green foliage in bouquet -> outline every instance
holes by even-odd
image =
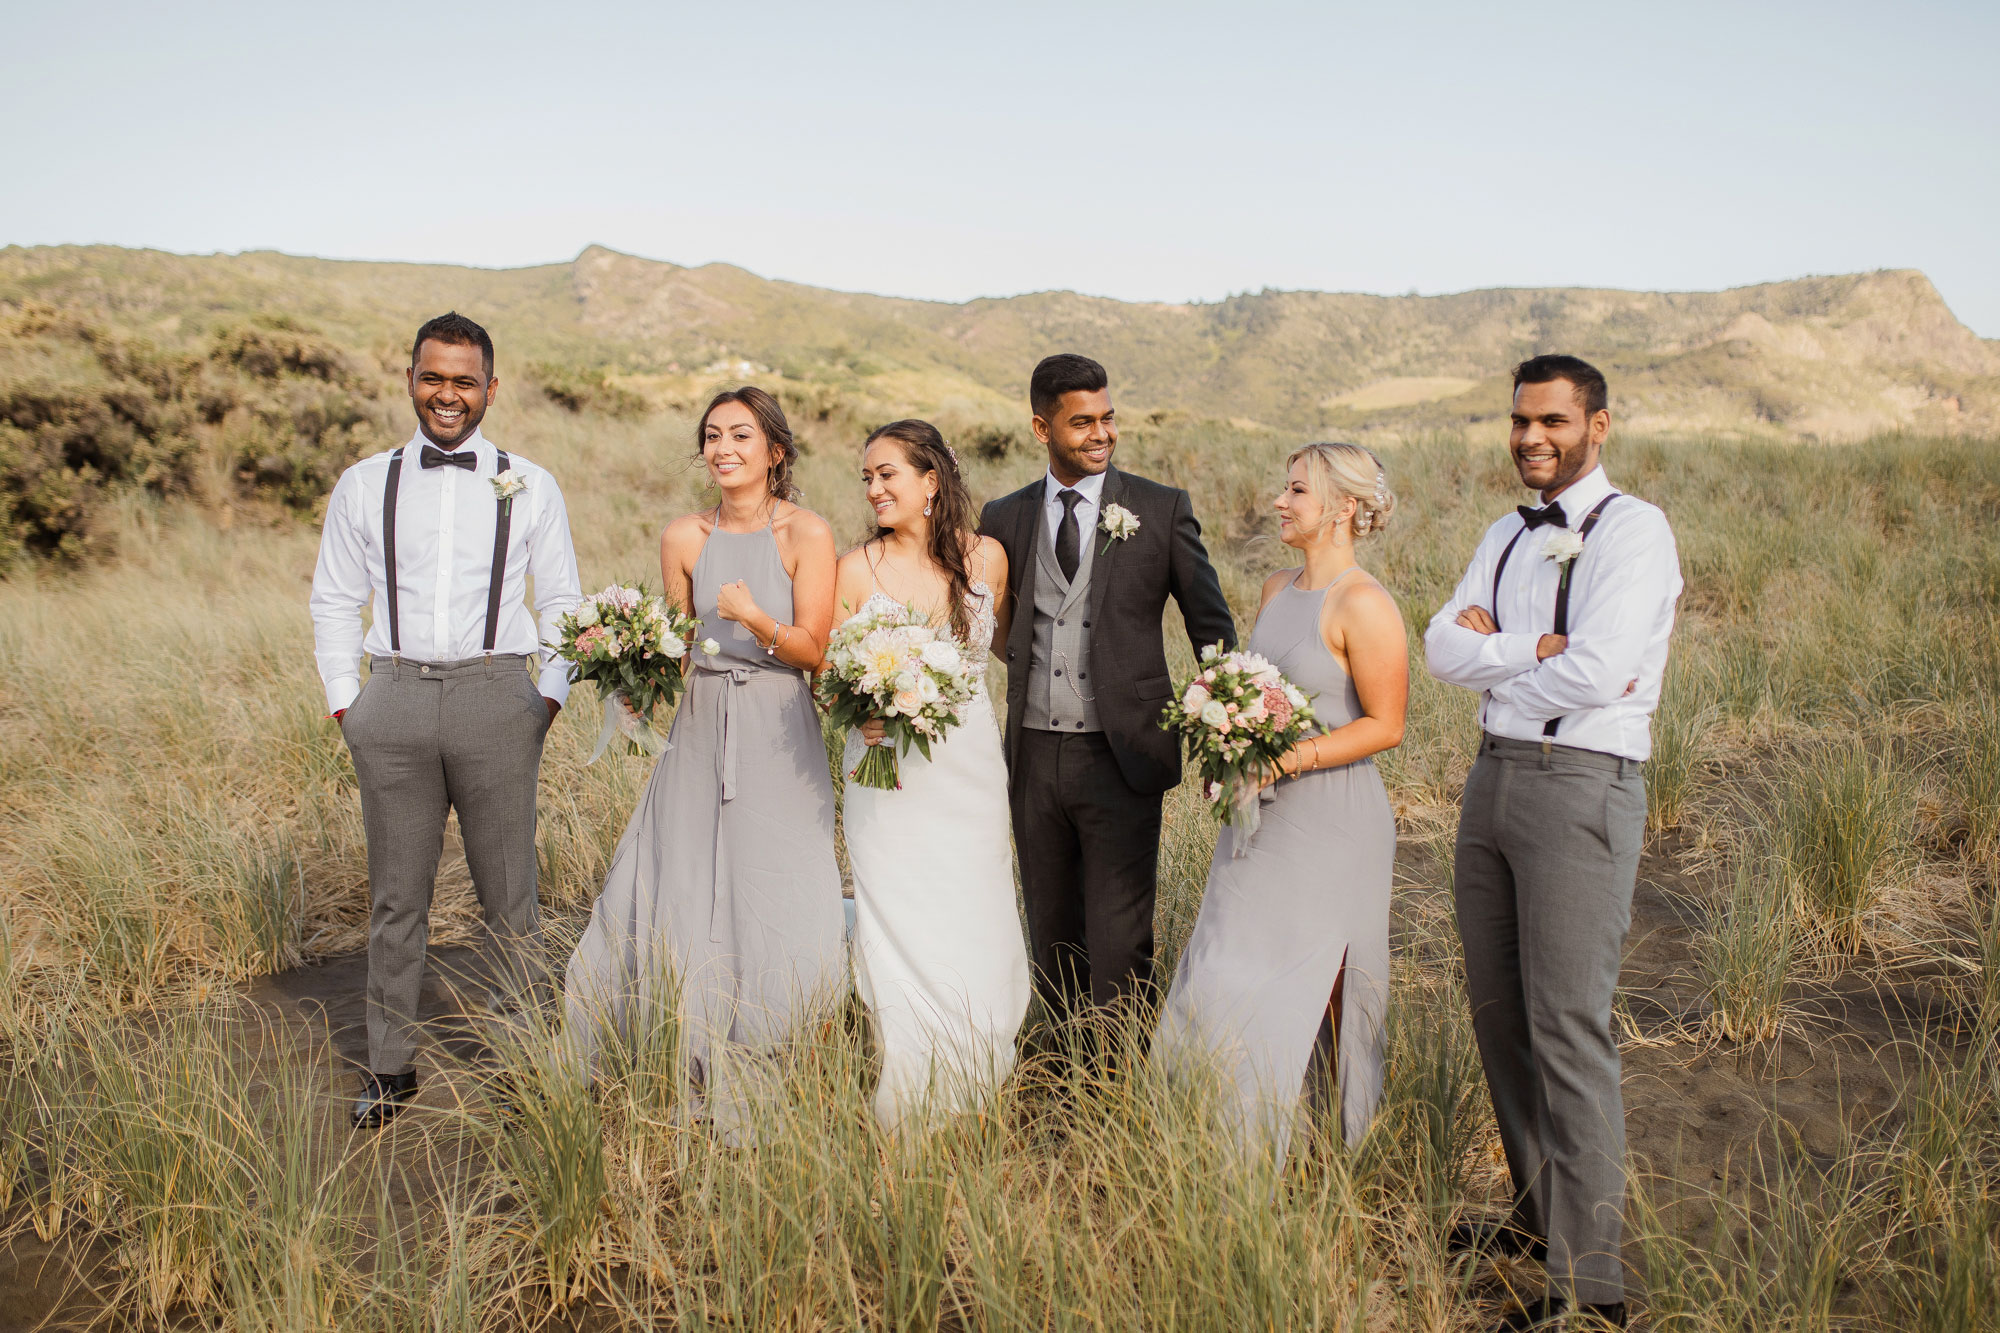
[[[887,790],[900,788],[898,757],[915,747],[928,761],[931,743],[961,721],[959,710],[977,688],[972,661],[958,642],[919,619],[907,605],[865,609],[839,627],[833,635],[817,690],[835,727],[852,729],[879,718],[888,730],[884,743],[868,747],[848,780],[864,786]]]
[[[1254,830],[1262,782],[1286,752],[1308,735],[1314,716],[1310,700],[1265,657],[1244,651],[1224,652],[1219,642],[1204,649],[1199,670],[1180,688],[1162,713],[1161,727],[1180,733],[1190,760],[1199,768],[1204,796],[1217,808],[1224,822]]]

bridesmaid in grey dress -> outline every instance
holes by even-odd
[[[1163,1009],[1154,1051],[1167,1067],[1192,1066],[1219,1077],[1223,1114],[1240,1147],[1285,1157],[1302,1096],[1327,1114],[1337,1084],[1339,1122],[1350,1145],[1365,1133],[1381,1095],[1389,963],[1389,902],[1397,829],[1373,755],[1401,743],[1408,686],[1406,634],[1393,598],[1355,561],[1355,541],[1382,529],[1394,503],[1375,455],[1354,445],[1314,444],[1291,455],[1285,489],[1276,502],[1282,540],[1304,554],[1305,566],[1271,575],[1247,649],[1266,657],[1313,700],[1319,730],[1286,754],[1265,793],[1260,825],[1244,848],[1234,827],[1221,829],[1198,918]]]
[[[659,1022],[676,989],[684,1056],[704,1110],[729,1139],[741,1137],[763,1065],[755,1054],[784,1040],[814,1001],[828,998],[845,976],[841,884],[834,851],[834,799],[824,745],[806,674],[822,657],[831,623],[835,549],[829,524],[789,501],[795,447],[778,403],[762,390],[749,387],[717,395],[698,428],[702,457],[721,497],[718,506],[671,522],[661,538],[666,595],[691,609],[722,648],[712,657],[697,652],[662,755],[615,852],[588,927],[568,967],[565,990],[570,1038],[587,1057],[604,1025],[623,1033]]]

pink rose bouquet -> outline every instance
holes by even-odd
[[[701,625],[664,600],[638,588],[613,585],[588,598],[560,619],[557,655],[571,664],[571,679],[593,683],[604,706],[605,724],[590,762],[594,762],[614,734],[623,733],[633,754],[659,754],[666,742],[651,726],[652,713],[663,704],[671,708],[681,694],[690,657],[697,646],[712,654],[719,648],[711,639],[699,645],[693,640]]]
[[[1207,798],[1225,822],[1242,830],[1242,842],[1256,829],[1263,782],[1279,759],[1308,734],[1315,719],[1310,700],[1265,657],[1244,651],[1223,652],[1219,643],[1203,650],[1201,667],[1163,711],[1161,727],[1180,733],[1189,758],[1197,765]]]

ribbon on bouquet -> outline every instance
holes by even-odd
[[[657,732],[632,707],[622,691],[613,691],[602,698],[603,724],[593,750],[585,764],[594,764],[614,738],[621,735],[638,751],[657,757],[672,747],[667,738]]]
[[[1247,856],[1252,841],[1261,823],[1261,807],[1275,799],[1275,792],[1272,786],[1257,784],[1246,776],[1226,797],[1231,803],[1231,817],[1228,822],[1234,831],[1231,841],[1231,859]]]

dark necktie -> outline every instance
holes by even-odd
[[[475,471],[477,464],[477,456],[474,451],[446,452],[428,443],[423,446],[421,454],[421,466],[425,469],[432,469],[442,466],[453,466],[468,471]]]
[[[1066,580],[1073,581],[1078,570],[1080,539],[1076,508],[1083,498],[1077,490],[1063,489],[1057,497],[1064,507],[1064,514],[1059,523],[1055,541],[1055,556]]]
[[[1567,517],[1559,501],[1552,501],[1545,508],[1536,509],[1523,505],[1516,507],[1527,529],[1531,530],[1546,523],[1557,527],[1568,528]]]

